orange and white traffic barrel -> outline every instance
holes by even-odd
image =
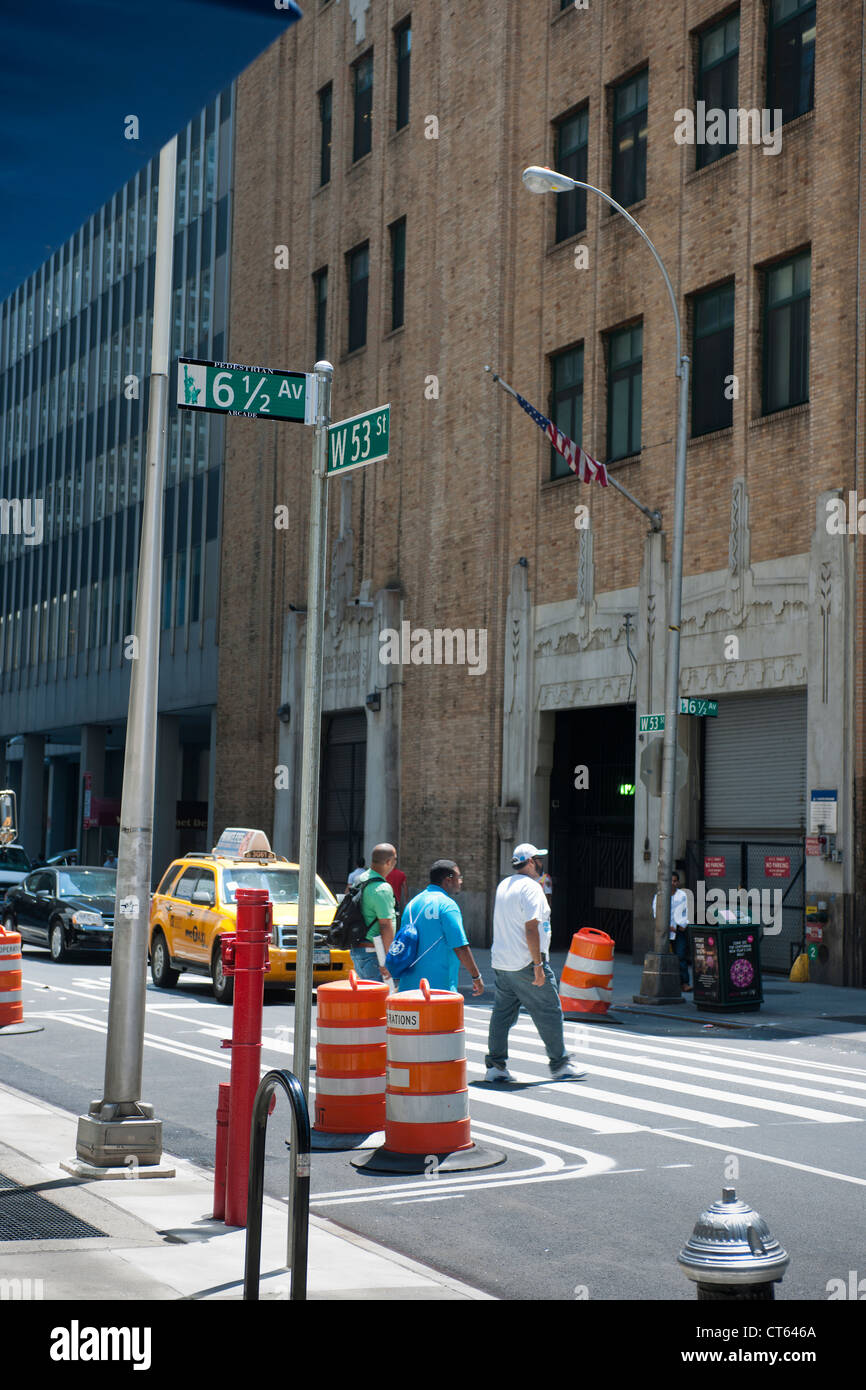
[[[422,979],[418,990],[392,994],[387,1001],[387,1077],[384,1151],[401,1154],[439,1155],[473,1147],[470,1130],[466,1069],[463,996],[447,990],[431,990],[426,979]]]
[[[23,1021],[23,995],[21,937],[17,932],[6,932],[0,927],[0,1029]]]
[[[385,1122],[386,1049],[385,1002],[389,994],[388,984],[360,980],[352,970],[348,978],[319,986],[317,997],[315,1131],[337,1134],[360,1134],[382,1130]]]
[[[573,937],[560,982],[559,994],[563,1013],[581,1013],[604,1014],[608,1010],[612,997],[614,942],[606,933],[590,928],[582,928]]]

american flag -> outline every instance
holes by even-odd
[[[515,398],[524,410],[544,432],[556,451],[566,460],[570,469],[578,475],[583,482],[598,481],[603,488],[608,486],[608,475],[605,465],[592,458],[578,445],[563,433],[515,390]]]

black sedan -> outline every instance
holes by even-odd
[[[115,908],[116,874],[115,869],[70,866],[65,868],[44,868],[31,873],[24,881],[8,888],[3,908],[3,925],[7,930],[20,932],[22,942],[48,947],[53,961],[62,962],[73,949],[96,949],[111,950]]]

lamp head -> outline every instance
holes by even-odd
[[[552,169],[542,166],[530,166],[523,171],[522,178],[526,187],[530,192],[540,194],[550,192],[560,192],[572,190],[577,184],[570,177]]]

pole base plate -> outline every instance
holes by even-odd
[[[148,1117],[113,1117],[99,1118],[93,1113],[86,1116],[79,1116],[76,1143],[76,1155],[78,1160],[98,1168],[124,1167],[129,1171],[130,1166],[148,1167],[159,1165],[162,1155],[162,1121]]]
[[[154,1165],[143,1165],[132,1163],[122,1167],[99,1167],[79,1159],[71,1158],[60,1163],[60,1168],[73,1176],[87,1181],[98,1180],[120,1180],[175,1177],[177,1169],[160,1164]]]

